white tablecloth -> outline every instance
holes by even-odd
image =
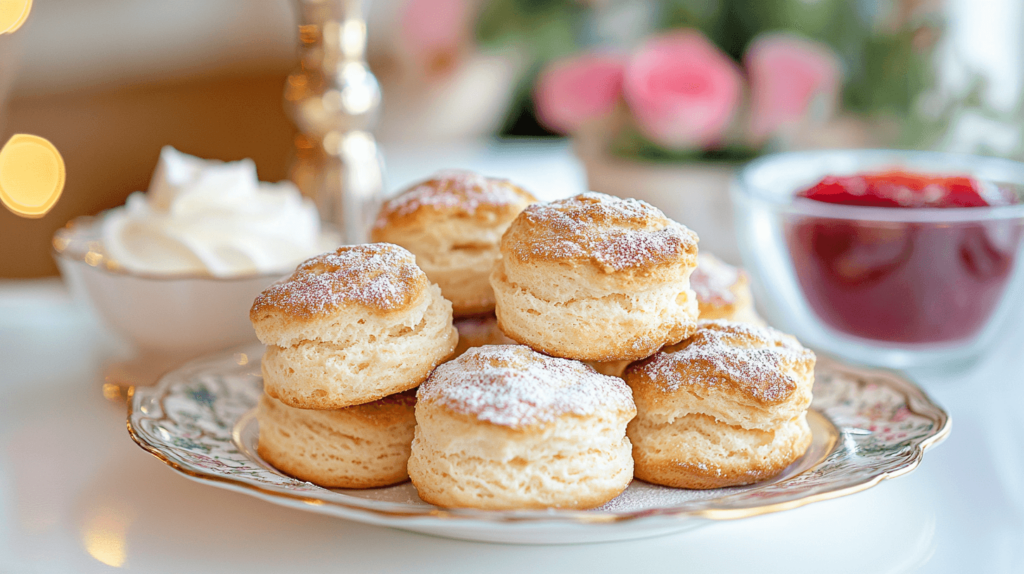
[[[952,437],[927,455],[917,471],[855,495],[776,514],[724,523],[677,535],[631,542],[555,547],[522,547],[453,541],[362,525],[276,506],[250,497],[188,481],[137,447],[126,434],[123,406],[102,398],[102,366],[128,352],[85,307],[72,300],[58,279],[0,282],[0,572],[104,572],[115,566],[139,572],[683,572],[1024,572],[1024,433],[1020,411],[1024,401],[1024,326],[998,343],[976,364],[960,372],[920,369],[910,375],[953,415]],[[526,179],[558,188],[540,192],[545,195],[567,195],[583,183],[564,146],[516,149],[500,146],[433,158],[407,152],[391,158],[392,173],[407,179],[441,166],[481,167],[492,172],[514,172],[525,158],[547,168],[532,170]]]

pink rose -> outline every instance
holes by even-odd
[[[760,36],[753,41],[747,51],[744,60],[750,82],[751,102],[750,137],[759,144],[780,129],[800,122],[813,115],[824,121],[835,109],[841,85],[840,62],[834,52],[825,45],[789,34],[775,33]]]
[[[460,47],[469,38],[472,16],[468,0],[405,0],[400,18],[402,36],[414,56],[432,67],[445,64],[454,59]]]
[[[590,53],[554,61],[545,68],[540,75],[535,90],[535,103],[539,120],[549,128],[562,133],[572,133],[586,123],[606,116],[612,112],[621,96],[624,65],[624,58],[607,54]]]
[[[624,81],[624,96],[642,132],[653,141],[669,147],[711,147],[720,143],[733,118],[742,94],[743,82],[738,66],[726,55],[696,30],[684,30],[652,38],[643,45],[627,65]]]

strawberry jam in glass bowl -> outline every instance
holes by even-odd
[[[733,190],[741,248],[764,312],[774,324],[797,335],[811,345],[857,361],[894,367],[961,361],[977,354],[1002,326],[1023,281],[1017,263],[1024,231],[1024,209],[1019,192],[1024,184],[1024,164],[1000,159],[928,152],[859,150],[787,153],[759,159],[741,170]]]

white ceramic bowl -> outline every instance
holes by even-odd
[[[248,275],[232,278],[218,278],[206,275],[147,275],[124,270],[104,256],[100,240],[100,218],[80,217],[56,232],[53,239],[54,256],[62,274],[73,294],[88,299],[99,315],[110,327],[144,352],[166,355],[195,355],[256,341],[248,314],[253,300],[265,288],[279,278],[281,274]]]

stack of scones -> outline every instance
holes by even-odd
[[[444,172],[413,186],[384,205],[372,231],[374,244],[344,247],[301,264],[293,275],[270,287],[255,300],[250,317],[261,341],[268,345],[262,364],[265,392],[258,409],[260,455],[283,472],[325,487],[370,488],[411,480],[423,500],[439,506],[500,509],[599,507],[619,495],[634,478],[676,488],[710,488],[746,484],[774,477],[806,451],[811,437],[805,418],[812,394],[814,355],[789,336],[768,327],[755,315],[745,273],[698,251],[698,235],[645,202],[590,192],[545,204],[512,183],[467,172]]]
[[[261,363],[265,391],[257,410],[260,433],[257,452],[267,461],[288,474],[326,487],[370,488],[406,481],[406,467],[414,424],[412,390],[420,384],[435,367],[453,354],[458,336],[452,325],[451,305],[416,265],[411,253],[393,244],[345,246],[302,263],[291,276],[271,286],[256,298],[249,315],[258,337],[267,347]]]

